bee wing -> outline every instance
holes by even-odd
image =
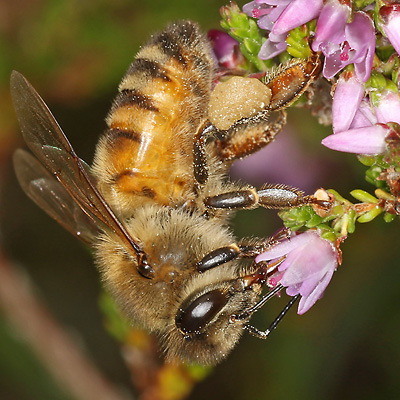
[[[49,215],[59,223],[66,229],[85,243],[91,245],[99,231],[99,223],[81,209],[62,185],[55,177],[48,172],[37,159],[28,152],[19,148],[13,155],[14,167],[18,181],[25,192],[31,199]]]
[[[129,234],[96,188],[85,164],[76,154],[54,117],[40,96],[22,74],[13,71],[11,75],[11,95],[23,136],[26,143],[40,162],[49,172],[45,177],[35,164],[34,168],[41,176],[33,176],[37,186],[45,188],[45,194],[49,193],[54,184],[49,184],[49,175],[53,175],[65,190],[56,189],[62,201],[59,209],[51,207],[53,214],[49,214],[58,221],[63,217],[62,203],[70,212],[74,212],[74,207],[65,205],[71,203],[66,201],[65,191],[69,196],[92,221],[101,221],[100,229],[106,228],[118,235],[128,250],[133,249],[138,257],[144,255],[137,242]],[[22,178],[22,186],[29,196],[31,191],[28,181],[29,177],[28,173],[20,172]],[[23,156],[25,164],[29,165],[32,161]],[[40,201],[40,207],[47,206],[46,201]],[[75,230],[74,226],[66,228],[71,231]],[[44,178],[43,185],[37,179]],[[22,171],[24,167],[16,167]],[[69,222],[63,222],[64,227]],[[55,201],[56,195],[51,201]]]

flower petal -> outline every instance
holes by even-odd
[[[333,135],[328,136],[322,140],[322,144],[327,147],[334,150],[358,154],[365,154],[372,155],[381,154],[386,151],[386,145],[385,138],[388,133],[388,129],[378,124],[372,126],[347,130]]]
[[[332,106],[332,124],[333,132],[336,133],[343,131],[348,130],[360,105],[364,95],[364,86],[356,77],[352,72],[343,72],[339,78],[334,94]]]
[[[317,300],[321,298],[334,273],[334,269],[332,268],[326,273],[324,277],[310,294],[306,296],[302,296],[299,303],[298,310],[298,314],[301,315],[308,311],[316,302]]]
[[[250,1],[252,2],[247,3],[244,5],[243,5],[242,9],[245,14],[251,17],[253,16],[252,11],[253,13],[253,10],[256,6],[256,2],[254,1]]]
[[[305,233],[294,236],[287,240],[285,240],[275,245],[266,251],[257,256],[255,260],[256,262],[275,259],[283,256],[287,254],[298,247],[302,247],[308,244],[314,237],[310,235],[315,235],[311,232],[305,232]]]
[[[360,105],[358,109],[350,126],[351,129],[365,127],[373,125],[377,123],[377,119],[375,115],[372,111],[370,104],[365,100],[363,100]]]
[[[270,38],[266,40],[262,46],[258,55],[259,58],[263,60],[272,58],[286,50],[287,46],[286,39],[286,35],[282,35],[282,40],[276,42],[271,40]],[[275,39],[280,39],[277,37],[275,37]]]
[[[380,14],[383,18],[384,25],[383,23],[381,26],[384,33],[387,37],[398,54],[400,55],[400,4],[392,4],[387,6],[381,7]]]
[[[318,16],[322,8],[323,2],[322,0],[294,0],[289,4],[281,14],[277,20],[272,30],[276,34],[281,34],[286,33],[295,28],[301,25],[310,21]]]
[[[258,19],[257,23],[260,28],[266,30],[271,31],[273,27],[275,22],[287,6],[292,0],[283,0],[281,1],[277,0],[265,1],[263,0],[257,1],[258,0],[248,3],[243,6],[243,12],[249,16]]]
[[[320,50],[324,51],[327,42],[338,44],[344,42],[344,29],[351,10],[348,6],[340,4],[339,1],[334,0],[328,2],[324,6],[320,14],[317,24],[315,40],[312,45],[312,49],[316,51]]]
[[[336,51],[329,54],[330,55],[323,53],[326,55],[324,63],[323,71],[323,75],[325,78],[330,79],[337,73],[347,65],[352,62],[350,62],[346,63],[341,60],[341,53],[340,49]]]
[[[365,12],[355,12],[353,18],[353,22],[345,26],[345,33],[346,39],[351,48],[355,50],[354,57],[351,59],[355,66],[356,74],[360,81],[365,82],[369,79],[371,72],[375,49],[375,31],[373,23],[370,17]]]
[[[325,275],[332,262],[336,265],[336,257],[331,243],[327,240],[323,239],[316,233],[309,231],[298,236],[308,235],[307,241],[288,254],[286,259],[282,265],[278,268],[280,272],[284,268],[283,264],[290,264],[280,282],[287,287],[301,283],[303,288],[300,294],[309,294],[313,288],[307,289],[308,286],[317,284],[320,279]]]
[[[375,109],[375,114],[377,118],[380,123],[396,122],[396,123],[400,124],[400,95],[391,91],[387,90],[381,94],[378,105]]]
[[[225,32],[213,29],[208,32],[207,37],[212,42],[213,50],[219,64],[226,68],[237,68],[240,59],[237,55],[236,49],[239,45],[238,42]]]

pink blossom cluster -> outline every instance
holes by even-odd
[[[259,27],[268,31],[268,36],[259,53],[260,59],[269,59],[284,51],[287,47],[286,38],[291,30],[313,19],[317,20],[314,40],[312,44],[312,51],[321,51],[324,56],[323,76],[329,80],[349,65],[353,65],[352,69],[343,72],[339,77],[333,99],[332,112],[333,133],[321,142],[326,146],[335,150],[370,155],[381,154],[386,151],[386,139],[391,131],[390,123],[400,123],[400,99],[397,88],[372,89],[377,91],[374,102],[369,95],[370,87],[366,84],[371,75],[375,56],[376,36],[383,34],[396,51],[400,55],[400,3],[389,1],[380,3],[375,23],[371,15],[375,9],[373,3],[362,9],[356,9],[350,0],[255,0],[245,5],[242,10],[248,15],[257,19]]]
[[[398,61],[400,50],[400,2],[389,0],[381,0],[377,6],[371,2],[366,6],[356,7],[351,0],[254,0],[244,6],[243,10],[247,15],[256,19],[259,27],[269,32],[258,55],[260,59],[270,59],[287,50],[287,39],[290,31],[312,20],[316,20],[315,32],[311,46],[313,51],[322,53],[324,61],[323,72],[324,77],[335,82],[332,109],[332,127],[333,133],[322,141],[323,145],[335,150],[370,155],[384,154],[387,150],[387,142],[393,129],[400,131],[400,98],[396,78],[392,81],[380,69],[384,63],[375,55],[377,43],[384,43],[389,49],[393,48],[392,60]],[[340,254],[334,243],[323,238],[318,228],[294,235],[267,250],[256,258],[256,262],[265,261],[273,263],[285,257],[268,283],[272,286],[282,285],[289,296],[301,295],[298,311],[301,315],[309,310],[323,294],[333,275],[339,262]],[[220,65],[224,65],[220,60],[228,61],[231,68],[235,66],[232,56],[238,44],[227,36],[218,36],[219,48],[224,48],[222,54],[216,52]],[[378,74],[383,84],[378,86],[372,82]],[[231,58],[224,58],[227,54],[231,54]],[[218,40],[213,38],[214,46]]]
[[[363,83],[359,81],[356,74],[351,71],[346,71],[341,74],[338,80],[333,99],[332,110],[332,122],[333,134],[322,140],[322,144],[331,149],[341,151],[359,154],[373,155],[386,153],[387,148],[386,143],[386,139],[391,131],[391,127],[387,123],[395,123],[400,124],[400,97],[398,92],[387,89],[374,89],[374,100],[372,100]]]
[[[269,31],[268,36],[259,53],[260,59],[269,59],[286,50],[287,46],[286,39],[289,32],[293,29],[317,18],[315,37],[312,46],[313,51],[321,51],[325,57],[323,73],[325,77],[329,79],[348,65],[353,64],[358,78],[361,82],[366,82],[370,76],[375,49],[376,28],[370,14],[373,4],[361,10],[354,10],[350,1],[340,0],[255,0],[245,5],[242,10],[248,15],[256,19],[260,28]],[[379,12],[379,28],[389,40],[396,51],[400,54],[400,13],[398,4],[390,4],[386,6],[382,6]]]

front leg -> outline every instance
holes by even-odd
[[[272,246],[289,237],[289,229],[282,229],[271,237],[266,239],[248,238],[243,239],[237,243],[233,243],[228,246],[217,248],[206,255],[195,265],[198,272],[202,273],[208,270],[219,266],[235,259],[254,258]],[[277,266],[272,264],[268,266],[268,271],[269,271]],[[264,267],[258,269],[263,270],[263,272],[257,275],[265,275]],[[257,280],[256,276],[252,276],[252,281]],[[280,263],[281,259],[277,262]]]
[[[201,187],[205,185],[208,179],[208,168],[206,150],[205,152],[207,140],[216,132],[216,128],[208,121],[204,121],[197,132],[194,137],[193,152],[193,172],[195,180],[195,190],[199,191]]]
[[[309,204],[316,204],[323,207],[329,207],[328,203],[319,199],[312,195],[306,195],[299,189],[280,184],[276,185],[265,185],[258,190],[251,188],[228,192],[208,197],[204,201],[206,208],[229,209],[252,209],[261,206],[267,208],[281,209],[286,208],[296,207]]]

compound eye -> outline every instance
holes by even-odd
[[[175,322],[178,329],[185,334],[199,333],[217,314],[226,304],[228,300],[227,295],[220,290],[217,289],[204,294],[188,304],[183,303],[176,316]]]

